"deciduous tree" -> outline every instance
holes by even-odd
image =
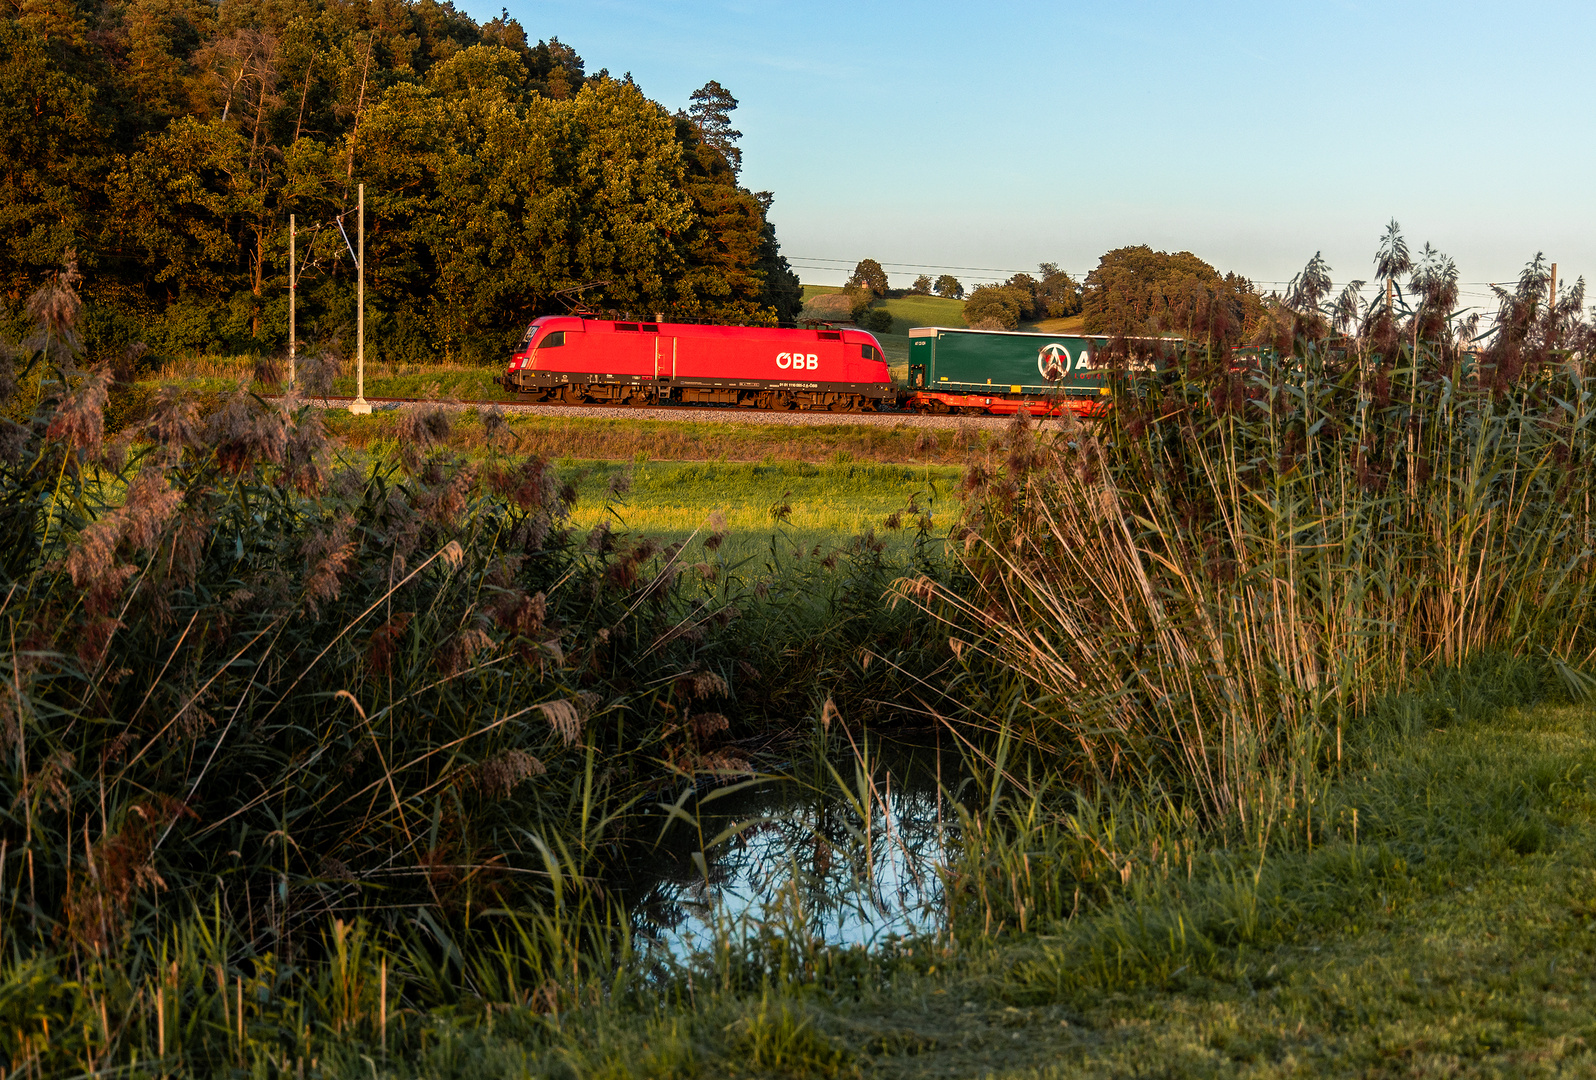
[[[974,327],[978,324],[991,323],[1008,331],[1017,328],[1031,296],[1023,288],[1012,285],[996,286],[978,286],[964,303],[963,314],[967,324]]]
[[[850,287],[868,290],[873,297],[881,297],[887,292],[889,285],[887,275],[878,261],[866,258],[857,263],[848,283]]]
[[[1261,300],[1247,280],[1233,274],[1222,276],[1211,266],[1190,252],[1166,253],[1143,245],[1118,248],[1105,254],[1084,282],[1082,309],[1087,332],[1098,334],[1178,334],[1190,340],[1219,344],[1236,341],[1262,313]]]

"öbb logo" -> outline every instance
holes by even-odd
[[[814,354],[782,352],[777,354],[776,363],[779,369],[808,370],[814,370],[818,368],[818,356]]]

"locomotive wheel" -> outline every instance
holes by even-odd
[[[585,394],[581,388],[575,384],[567,384],[561,388],[560,393],[561,400],[568,404],[580,404],[585,398]]]

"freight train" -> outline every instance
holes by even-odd
[[[878,338],[855,328],[784,329],[596,319],[577,316],[541,317],[532,323],[499,382],[504,389],[540,401],[623,404],[718,404],[762,409],[855,412],[894,408],[940,413],[973,413],[1098,416],[1106,412],[1112,391],[1106,338],[927,327],[911,329],[908,385],[893,384]],[[1179,339],[1156,339],[1163,346]]]

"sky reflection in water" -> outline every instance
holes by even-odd
[[[957,834],[957,817],[946,797],[939,797],[936,746],[903,742],[870,741],[867,771],[854,756],[835,761],[835,774],[821,761],[806,763],[792,774],[732,790],[707,791],[697,806],[698,828],[675,822],[643,875],[631,906],[639,944],[682,961],[715,942],[718,926],[739,937],[766,922],[783,929],[802,927],[812,942],[875,947],[892,937],[933,932],[942,926],[945,909],[940,868]],[[961,771],[957,753],[941,751],[941,783],[953,791]],[[714,838],[734,828],[736,833],[714,844]]]

